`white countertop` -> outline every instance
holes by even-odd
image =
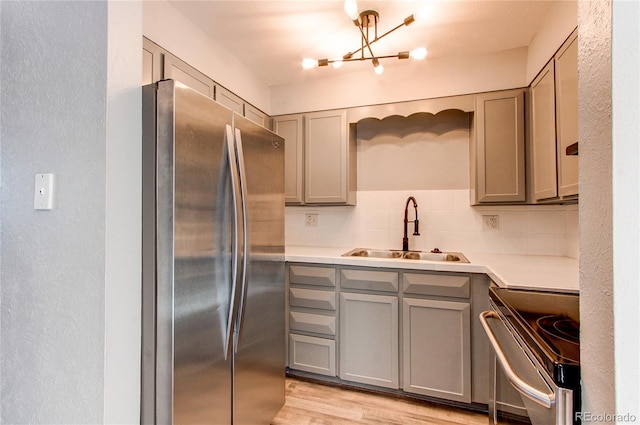
[[[485,273],[498,285],[502,287],[579,293],[578,259],[555,256],[511,255],[475,253],[463,253],[471,263],[440,262],[417,260],[369,258],[365,257],[342,257],[342,254],[354,248],[332,248],[293,246],[286,246],[285,259],[289,262],[296,262],[376,267],[457,272]]]

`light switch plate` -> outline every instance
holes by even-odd
[[[37,210],[50,210],[53,208],[54,194],[54,174],[48,173],[35,174],[34,208]]]

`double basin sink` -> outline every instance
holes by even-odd
[[[386,259],[397,259],[420,260],[426,261],[449,262],[469,263],[468,259],[458,252],[442,252],[436,249],[430,252],[414,251],[390,250],[357,248],[341,255],[347,257],[364,257]]]

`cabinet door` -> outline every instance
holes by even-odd
[[[468,403],[471,401],[471,371],[470,304],[462,302],[405,298],[403,304],[403,369],[404,391],[440,398]]]
[[[558,190],[560,196],[578,195],[578,155],[566,156],[566,147],[578,141],[578,86],[577,45],[577,33],[574,33],[558,53],[555,60],[555,74],[557,135],[558,141],[557,145],[559,162],[558,167]]]
[[[398,300],[396,296],[388,296],[352,293],[341,293],[340,298],[339,350],[340,354],[339,369],[339,377],[344,380],[397,389],[399,385],[398,358],[399,345],[398,334]]]
[[[287,204],[294,205],[303,203],[303,166],[304,160],[303,151],[303,119],[302,115],[293,115],[273,118],[273,131],[285,139],[285,201]]]
[[[216,86],[215,91],[215,100],[219,103],[239,114],[244,116],[244,104],[241,98],[236,95],[230,91],[221,86]]]
[[[145,85],[156,82],[162,79],[162,58],[163,52],[160,47],[145,37],[143,37],[143,63],[142,84]]]
[[[214,82],[208,77],[183,61],[165,52],[163,64],[164,78],[177,80],[195,90],[212,99],[214,98]]]
[[[258,109],[247,103],[244,103],[244,116],[254,122],[264,127],[268,127],[267,119],[267,115]]]
[[[326,111],[307,114],[305,122],[305,190],[304,197],[305,203],[327,204],[345,204],[348,200],[348,172],[349,158],[346,116],[346,111]]]
[[[476,118],[476,190],[477,202],[516,202],[525,201],[526,197],[525,189],[524,120],[524,89],[513,90],[481,94],[476,96]]]
[[[557,159],[556,134],[555,87],[554,61],[550,61],[533,82],[531,86],[531,96],[530,100],[531,110],[531,145],[533,173],[533,196],[536,201],[557,197]]]
[[[336,376],[335,357],[335,341],[328,339],[303,335],[289,334],[289,368],[330,376]]]

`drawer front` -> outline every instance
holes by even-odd
[[[290,306],[312,308],[335,311],[336,309],[336,293],[334,292],[318,290],[295,288],[290,288],[289,293],[289,302]]]
[[[470,278],[467,276],[460,276],[436,274],[403,273],[403,293],[411,294],[465,298],[469,298],[470,294]]]
[[[291,265],[289,269],[289,283],[324,286],[331,287],[336,287],[336,275],[335,268],[329,267],[301,266],[302,265]]]
[[[309,332],[335,336],[336,332],[336,318],[332,316],[328,316],[316,314],[299,312],[290,312],[289,319],[289,329],[304,332]]]
[[[394,272],[352,269],[343,269],[341,272],[341,287],[350,289],[371,290],[394,292],[398,292],[398,273]]]
[[[336,364],[335,341],[333,340],[294,334],[289,334],[289,367],[293,369],[315,373],[330,376],[336,376]]]

